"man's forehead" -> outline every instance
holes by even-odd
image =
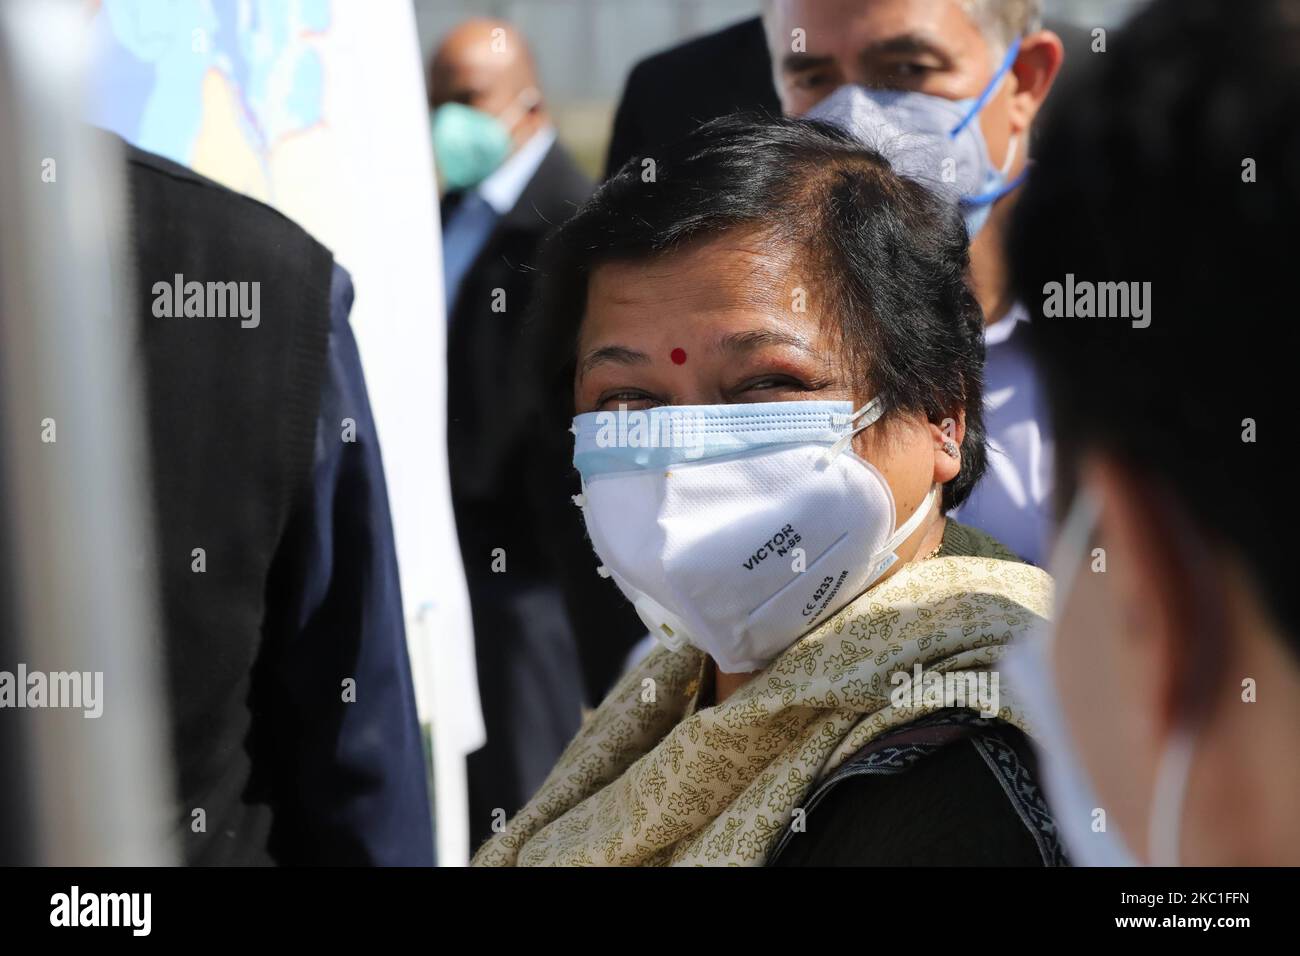
[[[982,55],[988,43],[962,0],[775,0],[772,4],[773,26],[783,40],[796,28],[804,31],[807,54],[834,53],[845,46],[853,46],[859,51],[873,46],[887,51],[913,45],[927,45],[951,56]]]
[[[440,62],[448,73],[470,80],[479,82],[488,81],[502,73],[513,65],[513,53],[494,51],[487,42],[476,42],[456,46],[448,50],[444,50],[439,58]]]
[[[434,66],[433,81],[439,95],[446,98],[471,99],[488,95],[504,83],[511,73],[510,64],[502,54],[490,52],[485,46],[482,50],[458,50],[455,55],[442,58]]]

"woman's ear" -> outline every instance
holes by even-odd
[[[965,414],[963,410],[958,412],[956,417],[946,417],[938,423],[929,422],[930,436],[934,444],[934,483],[945,484],[952,480],[959,474],[961,467],[961,447],[965,433]]]

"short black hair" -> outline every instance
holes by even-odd
[[[1210,540],[1235,552],[1253,572],[1279,625],[1286,626],[1294,576],[1293,495],[1281,451],[1296,440],[1290,409],[1296,404],[1296,224],[1300,218],[1300,24],[1294,3],[1273,0],[1234,4],[1202,0],[1159,0],[1109,39],[1108,50],[1063,91],[1036,149],[1036,164],[1012,222],[1010,252],[1016,292],[1035,312],[1028,337],[1040,366],[1056,433],[1058,508],[1067,505],[1075,490],[1078,463],[1090,449],[1114,455],[1180,504]],[[1147,328],[1124,318],[1054,318],[1044,306],[1050,283],[1065,283],[1071,274],[1076,282],[1151,282]],[[1253,418],[1258,441],[1245,442]]]
[[[885,158],[833,126],[815,121],[746,114],[712,120],[652,157],[630,159],[550,238],[542,257],[538,308],[546,333],[538,342],[552,353],[552,386],[565,378],[571,397],[577,328],[586,308],[588,279],[595,266],[608,262],[646,259],[737,229],[754,229],[770,247],[791,254],[813,273],[843,345],[846,367],[862,378],[861,386],[882,399],[887,414],[918,411],[936,424],[965,410],[961,472],[943,488],[944,510],[961,505],[985,470],[986,454],[982,385],[984,317],[968,283],[969,252],[965,228],[959,213],[921,185],[895,173]]]

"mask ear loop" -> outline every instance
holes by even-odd
[[[1014,164],[1018,151],[1020,136],[1018,133],[1013,133],[1009,139],[1006,158],[999,172],[1001,176],[1005,178]]]
[[[1180,729],[1165,750],[1159,762],[1151,799],[1151,818],[1148,825],[1148,861],[1151,866],[1179,866],[1180,833],[1183,816],[1183,808],[1196,742],[1196,734],[1189,729]]]
[[[966,115],[950,132],[950,138],[956,138],[975,118],[996,92],[1002,81],[1013,65],[1018,55],[1021,44],[1021,39],[1018,35],[1010,46],[1001,64],[998,69],[974,102]]]
[[[1147,840],[1148,864],[1155,866],[1181,866],[1181,833],[1191,771],[1204,715],[1184,706],[1176,718],[1178,722],[1159,759],[1149,809]],[[1192,649],[1194,672],[1189,675],[1190,694],[1206,694],[1213,682],[1214,664],[1206,657],[1217,648],[1217,636],[1226,633],[1230,625],[1222,600],[1217,598],[1212,588],[1194,589],[1192,618],[1195,622],[1196,641]],[[1213,560],[1206,543],[1185,514],[1173,502],[1173,494],[1155,495],[1154,507],[1163,511],[1177,540],[1180,559],[1189,567],[1209,567]]]
[[[882,551],[891,553],[914,533],[928,515],[942,486],[937,483],[933,483],[925,498],[904,523],[898,527],[884,545]]]
[[[991,204],[1020,187],[1027,178],[1030,166],[1028,163],[1025,169],[1012,181],[996,189],[989,192],[968,197],[963,197],[960,201],[961,206],[975,206]]]
[[[540,90],[534,86],[529,86],[520,91],[512,102],[497,118],[506,129],[512,133],[527,113],[540,103],[542,98]],[[508,122],[504,117],[510,116]]]
[[[950,132],[950,138],[956,138],[976,117],[996,92],[1003,80],[1014,64],[1020,50],[1021,38],[1017,36],[1010,46],[999,68],[974,103],[966,115]],[[1015,180],[987,193],[962,198],[960,202],[961,206],[978,206],[992,204],[1021,186],[1027,177],[1028,165]],[[1018,136],[1013,136],[1006,160],[1000,172],[1004,178],[1011,167],[1018,149]]]
[[[1053,619],[1059,619],[1065,603],[1077,582],[1082,568],[1090,555],[1089,547],[1101,513],[1100,501],[1090,488],[1081,485],[1078,489],[1054,542],[1047,568],[1056,584],[1053,613]]]
[[[856,434],[871,426],[882,417],[884,410],[882,399],[877,396],[853,414],[846,416],[834,415],[833,422],[836,426],[849,425],[855,426],[828,448],[821,460],[822,465],[829,464],[847,448]]]

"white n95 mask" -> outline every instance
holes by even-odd
[[[665,406],[648,410],[587,413],[574,418],[575,466],[582,477],[583,493],[577,497],[597,556],[653,634],[674,650],[688,643],[709,654],[725,673],[756,671],[872,585],[898,559],[894,550],[924,522],[937,492],[935,485],[915,513],[897,530],[894,496],[880,472],[853,452],[851,438],[884,414],[877,398],[855,413],[850,402],[807,401],[703,406]]]

